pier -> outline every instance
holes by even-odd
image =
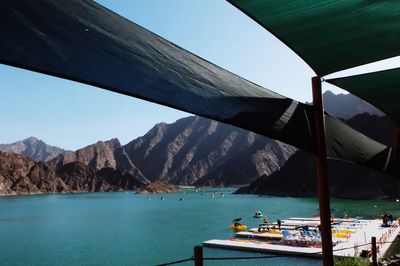
[[[294,235],[300,235],[301,227],[306,227],[312,230],[318,227],[319,223],[319,218],[290,218],[282,221],[282,231],[273,230],[273,233],[267,232],[258,232],[258,228],[253,228],[248,231],[237,232],[234,238],[223,240],[216,239],[205,241],[202,245],[210,247],[241,250],[254,252],[291,255],[297,256],[320,257],[322,256],[321,242],[312,242],[301,237],[291,239],[283,235],[288,232]],[[382,258],[390,247],[400,232],[400,224],[398,220],[387,226],[382,226],[382,220],[346,219],[334,219],[332,223],[333,255],[341,257],[349,256],[354,257],[362,255],[366,256],[370,255],[371,249],[371,238],[375,236],[377,245],[377,259]],[[277,228],[276,224],[268,226]]]

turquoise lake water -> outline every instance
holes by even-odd
[[[244,224],[255,226],[261,221],[251,217],[258,209],[269,216],[270,221],[298,216],[308,217],[318,212],[317,200],[313,198],[262,197],[251,195],[230,195],[231,189],[224,189],[224,197],[219,196],[222,190],[208,190],[202,193],[190,190],[175,194],[153,195],[149,201],[146,195],[136,195],[132,193],[89,193],[6,197],[0,198],[0,265],[153,265],[191,257],[193,253],[193,246],[210,239],[227,239],[232,235],[228,227],[232,219],[242,216]],[[373,218],[385,212],[400,216],[400,204],[393,201],[373,200],[353,201],[332,199],[332,205],[339,215],[345,209],[349,215],[361,215],[367,218]],[[321,260],[295,257],[238,261],[205,261],[206,265],[321,265]],[[204,257],[253,256],[258,254],[207,248],[204,252]],[[216,198],[211,197],[211,191],[218,191]],[[189,262],[176,265],[193,265]],[[159,200],[162,195],[166,200]]]

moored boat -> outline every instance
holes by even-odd
[[[263,213],[262,215],[261,211],[257,211],[253,216],[253,218],[259,218],[263,217]]]
[[[231,226],[230,224],[230,229],[231,229],[237,232],[241,231],[245,231],[247,230],[247,226],[242,224],[232,224]]]
[[[247,226],[243,224],[240,223],[241,218],[237,218],[232,221],[234,223],[230,225],[230,229],[234,230],[236,232],[242,231],[246,231],[247,230]]]

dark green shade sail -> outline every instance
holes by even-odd
[[[328,82],[352,93],[369,102],[387,114],[396,124],[400,126],[400,67],[395,69],[387,70],[377,72],[358,75],[341,78],[330,79],[326,80]]]
[[[227,0],[237,7],[274,35],[300,56],[320,77],[331,73],[380,60],[400,55],[400,2],[395,0],[281,0]]]
[[[313,107],[309,105],[292,100],[235,75],[185,50],[114,13],[90,0],[5,0],[0,9],[0,62],[6,64],[92,85],[109,90],[161,104],[233,125],[288,143],[311,152],[315,151]],[[365,165],[378,170],[394,173],[391,166],[395,164],[390,152],[390,148],[367,137],[338,120],[327,115],[326,121],[327,153],[330,158],[341,159]]]

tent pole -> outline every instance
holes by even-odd
[[[393,134],[392,132],[393,137],[393,141],[392,141],[396,159],[400,157],[400,129],[396,127],[396,128],[393,129]]]
[[[323,261],[324,266],[333,266],[332,236],[331,231],[329,192],[329,187],[327,171],[326,148],[324,115],[323,102],[321,88],[321,79],[318,77],[313,77],[312,80],[313,104],[314,108],[314,115],[316,147],[316,152],[317,158],[316,163],[317,179],[317,183],[319,203],[320,214],[322,243]]]
[[[392,141],[394,156],[394,157],[397,162],[400,158],[400,130],[398,127],[394,127],[392,133]],[[397,196],[396,198],[398,199],[399,197]],[[396,177],[399,178],[399,176]],[[399,189],[400,191],[400,188]]]

